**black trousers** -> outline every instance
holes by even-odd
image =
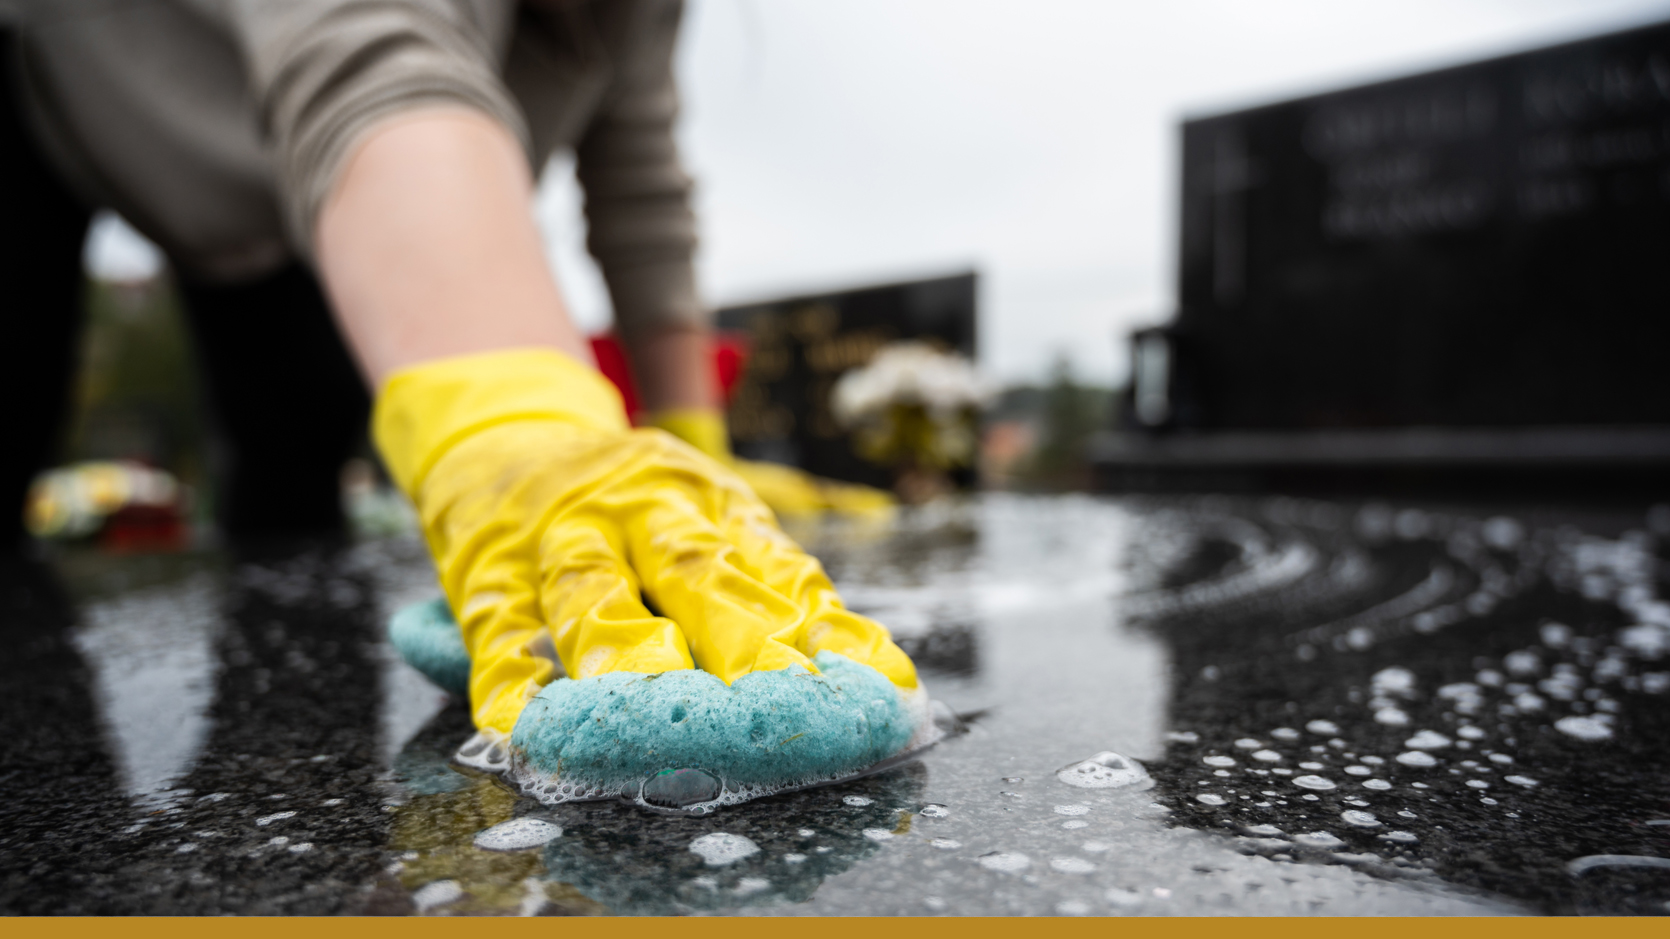
[[[180,287],[216,443],[210,462],[215,472],[219,521],[230,534],[325,532],[342,528],[338,480],[343,462],[362,444],[369,412],[369,397],[341,340],[316,279],[305,266],[297,264],[254,282],[229,286],[200,284],[181,277]],[[8,516],[0,535],[10,544],[22,536],[22,501],[33,476],[58,458],[84,323],[82,249],[91,214],[66,188],[39,153],[19,110],[17,48],[12,34],[0,30],[0,292],[0,398],[6,414],[0,439],[0,504]]]

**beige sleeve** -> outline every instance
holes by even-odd
[[[528,147],[525,120],[498,76],[514,19],[514,0],[225,0],[222,10],[243,50],[262,123],[274,146],[285,222],[298,249],[310,256],[314,219],[358,137],[376,123],[398,113],[429,106],[457,106],[487,113],[512,131]]]
[[[673,131],[679,104],[672,63],[683,7],[681,0],[643,0],[627,5],[628,15],[612,18],[603,28],[625,30],[611,84],[598,110],[576,147],[577,175],[584,190],[590,253],[597,259],[610,291],[617,329],[626,336],[657,325],[707,323],[710,315],[698,300],[693,265],[697,226],[691,206],[692,181],[682,167]]]

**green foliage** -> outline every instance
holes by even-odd
[[[165,277],[145,284],[114,284],[90,281],[86,289],[87,324],[82,343],[75,404],[67,434],[64,461],[134,458],[167,470],[200,491],[204,476],[205,433],[199,406],[199,391],[190,340],[176,291]]]
[[[1023,420],[1033,427],[1036,442],[1031,452],[1018,468],[1015,481],[1023,487],[1056,490],[1086,488],[1089,483],[1088,448],[1092,435],[1113,425],[1116,394],[1110,389],[1081,384],[1074,374],[1070,361],[1063,356],[1054,363],[1050,384],[1042,388],[1020,387],[1006,392],[994,415],[1013,420]]]

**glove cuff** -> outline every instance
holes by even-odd
[[[711,458],[728,464],[732,458],[725,421],[721,413],[715,409],[691,408],[658,410],[649,416],[646,425],[663,430],[684,441]]]
[[[599,372],[556,350],[523,348],[471,354],[423,362],[395,372],[379,390],[373,414],[373,438],[395,483],[413,497],[433,464],[455,444],[487,427],[519,420],[553,420],[598,430],[626,432],[629,428],[620,393]]]

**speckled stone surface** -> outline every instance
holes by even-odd
[[[835,528],[805,533],[854,607],[888,622],[964,729],[917,761],[855,782],[766,798],[700,818],[665,817],[614,801],[545,806],[447,764],[470,730],[466,710],[397,660],[380,627],[397,608],[438,594],[419,542],[288,543],[173,558],[61,556],[0,564],[0,695],[0,910],[9,913],[188,913],[1355,914],[1670,913],[1670,820],[1670,609],[1665,607],[1670,510],[1643,505],[1570,507],[1224,498],[1110,499],[996,496],[907,514],[889,535]],[[518,817],[553,837],[521,850],[484,850],[476,835]]]

